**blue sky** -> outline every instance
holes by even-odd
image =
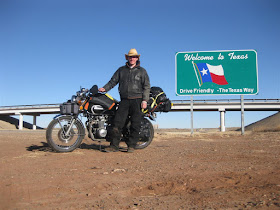
[[[202,0],[190,1],[186,0],[160,1],[131,1],[123,0],[101,1],[85,0],[81,1],[61,0],[0,0],[0,69],[1,73],[0,94],[0,106],[35,104],[63,103],[82,86],[88,88],[95,84],[102,86],[109,80],[117,68],[125,63],[124,54],[128,52],[130,48],[136,48],[141,55],[141,65],[148,70],[152,86],[160,86],[171,100],[187,100],[191,97],[175,96],[175,52],[196,51],[229,50],[255,49],[258,53],[259,94],[252,96],[245,96],[245,98],[280,98],[279,71],[277,67],[280,56],[280,29],[279,25],[280,17],[280,0],[237,0],[233,1],[217,0]],[[190,128],[190,113],[186,112],[159,114],[157,122],[161,128]],[[219,112],[194,112],[194,127],[198,128],[219,127]],[[226,127],[240,126],[240,112],[226,112]],[[273,113],[261,112],[245,112],[245,124],[249,124]],[[239,98],[239,96],[228,96],[195,96],[194,100],[207,99],[220,99]],[[44,126],[48,124],[52,116],[40,116],[37,124]],[[117,86],[109,92],[113,97],[118,98]],[[29,122],[28,117],[23,118]]]

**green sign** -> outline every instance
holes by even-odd
[[[242,95],[252,95],[258,93],[258,82],[257,59],[257,52],[254,50],[237,50],[233,51],[218,51],[196,52],[178,52],[175,57],[176,69],[176,94],[181,96],[188,95]]]

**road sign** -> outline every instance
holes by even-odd
[[[175,57],[176,73],[176,94],[181,96],[188,95],[253,95],[258,93],[258,82],[257,59],[257,52],[254,50],[236,50],[232,51],[222,51],[178,52]]]

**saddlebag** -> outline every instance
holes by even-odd
[[[78,114],[79,112],[79,105],[75,103],[70,102],[66,102],[60,105],[60,113],[63,115]]]
[[[108,94],[104,94],[98,93],[99,94],[95,94],[90,100],[90,102],[94,104],[95,105],[101,105],[104,109],[111,110],[114,106],[116,101]]]
[[[150,98],[148,102],[148,110],[151,112],[168,112],[171,110],[172,104],[170,100],[169,99],[160,87],[151,87],[150,94]]]

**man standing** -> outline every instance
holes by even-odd
[[[136,49],[131,49],[125,56],[126,60],[128,61],[125,66],[120,67],[114,74],[111,79],[103,88],[99,88],[99,92],[107,92],[119,83],[119,91],[121,100],[117,111],[114,120],[113,128],[110,135],[110,147],[105,149],[106,152],[115,152],[119,151],[119,145],[123,127],[124,127],[127,117],[130,116],[131,123],[130,130],[130,135],[127,143],[128,147],[127,152],[133,152],[139,139],[139,134],[141,123],[142,114],[141,112],[141,108],[145,109],[147,106],[147,101],[149,100],[150,88],[150,83],[148,75],[145,69],[140,66],[140,54],[137,53]]]

